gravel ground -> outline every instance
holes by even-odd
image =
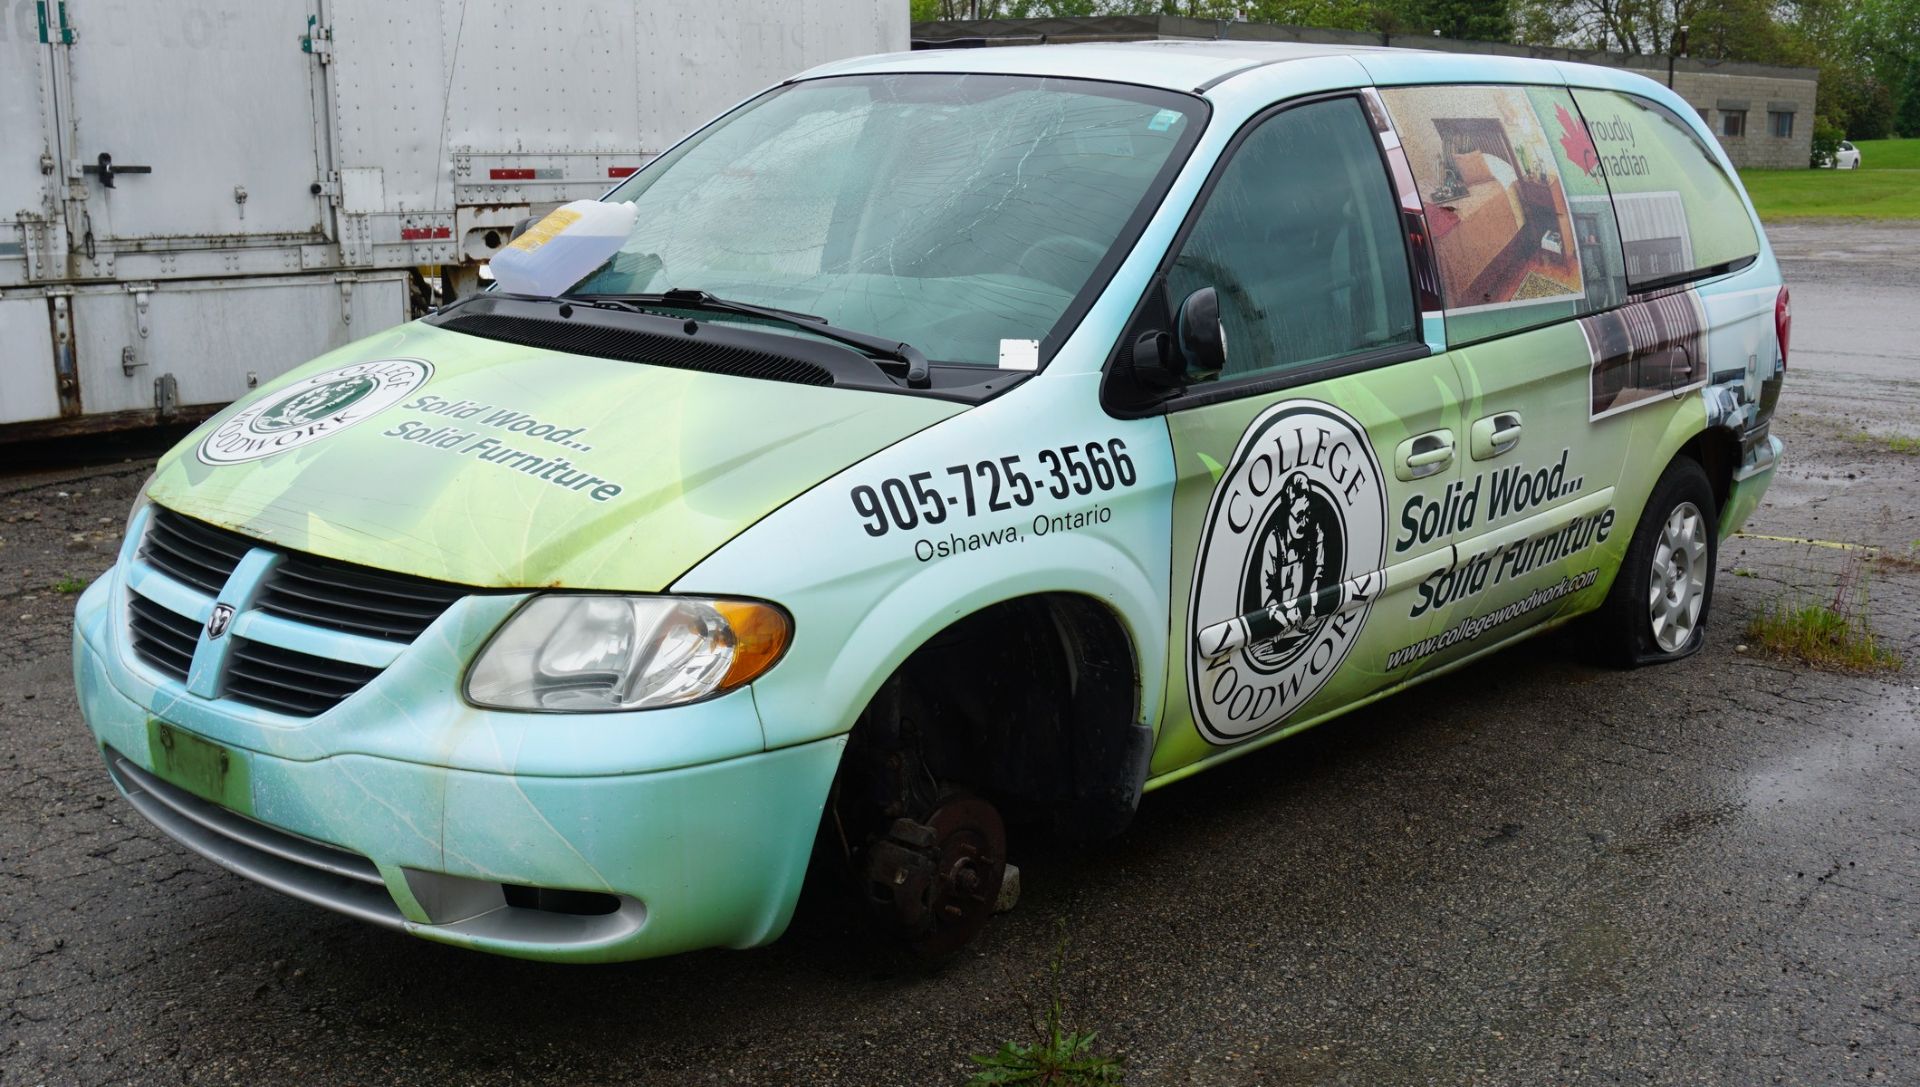
[[[1795,352],[1778,424],[1790,459],[1748,532],[1723,547],[1715,618],[1705,650],[1679,665],[1627,674],[1584,665],[1576,634],[1555,635],[1149,797],[1133,831],[1095,850],[1028,853],[1023,904],[938,975],[923,975],[864,949],[830,909],[806,902],[792,932],[772,948],[599,968],[564,968],[482,957],[362,926],[233,878],[149,829],[113,792],[78,717],[67,669],[71,583],[104,570],[146,461],[0,473],[0,1037],[0,1083],[403,1083],[942,1084],[964,1079],[967,1056],[1023,1034],[1049,998],[1045,972],[1062,929],[1073,934],[1059,983],[1071,1022],[1097,1031],[1139,1084],[1783,1084],[1920,1083],[1920,667],[1872,678],[1817,674],[1740,646],[1744,617],[1783,594],[1830,595],[1841,566],[1863,555],[1799,540],[1865,543],[1900,551],[1920,539],[1920,463],[1857,434],[1920,434],[1920,348],[1910,330],[1920,294],[1920,229],[1812,223],[1773,229],[1795,294]],[[1892,647],[1920,662],[1920,570],[1879,562],[1870,566],[1874,622]]]

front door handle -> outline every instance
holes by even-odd
[[[1455,443],[1453,431],[1443,429],[1414,436],[1400,443],[1396,449],[1395,466],[1396,476],[1403,481],[1410,481],[1431,476],[1444,471],[1454,458]]]
[[[1494,414],[1475,421],[1471,433],[1473,460],[1484,460],[1501,455],[1516,448],[1522,433],[1521,417],[1518,412],[1507,411]]]

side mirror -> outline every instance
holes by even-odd
[[[1186,372],[1201,378],[1210,378],[1219,374],[1226,364],[1228,351],[1226,335],[1220,316],[1218,296],[1214,287],[1203,287],[1190,294],[1181,304],[1177,320],[1175,342]]]

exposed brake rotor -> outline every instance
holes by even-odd
[[[1004,825],[995,807],[984,799],[962,792],[947,792],[937,800],[923,822],[896,818],[886,836],[869,847],[866,869],[870,898],[915,953],[924,958],[941,958],[957,950],[977,933],[993,913],[1006,870],[1006,842]]]

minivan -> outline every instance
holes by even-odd
[[[600,962],[771,942],[787,925],[809,865],[848,885],[894,941],[936,957],[973,937],[1001,899],[1012,828],[1086,839],[1119,833],[1143,795],[1570,621],[1621,666],[1671,662],[1699,650],[1711,608],[1717,546],[1758,504],[1782,452],[1770,429],[1789,342],[1788,291],[1735,172],[1695,112],[1663,86],[1624,71],[1552,61],[1313,45],[1182,42],[1023,47],[869,57],[808,71],[727,111],[584,208],[561,208],[517,237],[490,290],[323,356],[226,408],[162,459],[132,512],[116,565],[79,600],[74,646],[79,699],[115,786],[138,812],[190,849],[288,895],[432,940],[529,959]]]

